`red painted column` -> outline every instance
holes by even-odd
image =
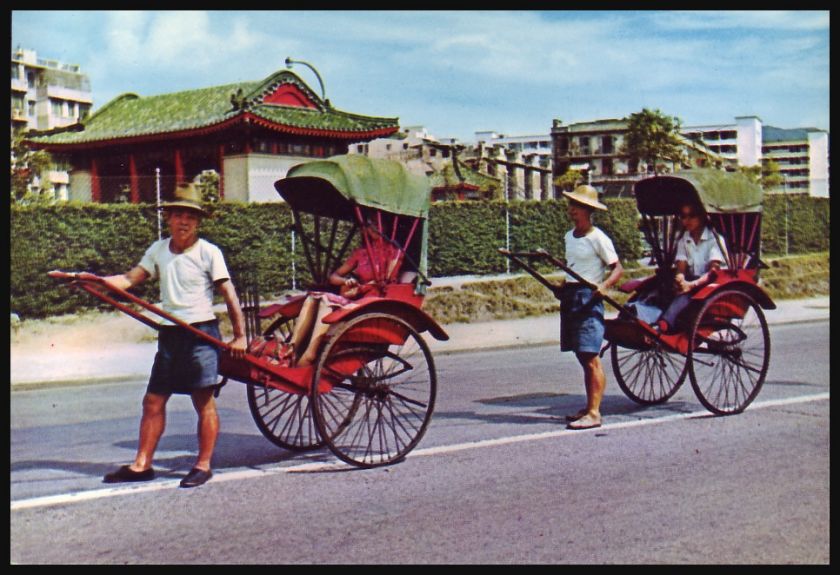
[[[224,151],[225,147],[223,143],[218,146],[218,163],[219,185],[219,196],[220,200],[223,200],[225,196],[224,191]]]
[[[175,171],[175,184],[181,183],[184,178],[184,173],[181,156],[180,150],[176,148],[174,157]]]
[[[139,185],[139,181],[136,166],[135,158],[133,154],[130,154],[129,159],[130,183],[130,201],[135,204],[140,202]]]
[[[91,198],[93,202],[101,202],[101,191],[99,178],[98,173],[97,162],[95,158],[91,158]]]

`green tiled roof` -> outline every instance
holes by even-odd
[[[136,94],[124,94],[111,101],[79,125],[50,133],[32,135],[28,139],[33,142],[46,145],[79,144],[158,135],[210,128],[248,113],[253,115],[259,124],[261,119],[270,127],[305,133],[312,131],[339,132],[349,134],[398,129],[398,119],[365,116],[344,112],[331,107],[316,95],[292,72],[281,71],[261,82],[246,82],[139,98]],[[317,105],[316,109],[262,103],[262,96],[281,83],[293,83]]]

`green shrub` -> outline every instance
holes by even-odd
[[[157,238],[157,213],[151,205],[75,203],[11,207],[10,310],[25,319],[72,313],[87,308],[109,308],[84,292],[68,289],[46,276],[48,270],[87,271],[101,275],[123,273],[138,263],[146,248]],[[482,275],[506,272],[508,261],[496,251],[506,245],[506,212],[509,225],[510,248],[516,252],[543,248],[562,258],[564,254],[563,236],[570,228],[565,199],[541,201],[518,201],[444,202],[433,204],[430,214],[428,256],[429,276]],[[291,211],[284,203],[242,203],[224,202],[213,205],[214,216],[203,222],[201,235],[221,248],[238,288],[246,282],[256,282],[262,296],[268,298],[292,288],[294,260],[296,288],[307,285],[309,277],[300,239],[293,260],[291,252]],[[785,252],[785,211],[788,215],[788,247],[790,254],[829,250],[830,200],[794,195],[786,199],[782,196],[766,196],[762,226],[763,253],[780,254]],[[642,254],[636,207],[633,199],[606,199],[609,211],[596,213],[595,221],[612,239],[625,267],[632,267]],[[139,287],[134,293],[148,301],[158,301],[158,283],[150,282]]]

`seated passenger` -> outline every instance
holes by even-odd
[[[689,305],[692,296],[696,291],[714,280],[725,259],[714,233],[706,225],[706,214],[700,207],[692,203],[688,203],[680,207],[680,216],[684,229],[682,235],[678,241],[675,259],[676,269],[675,282],[677,295],[665,311],[657,324],[657,328],[664,333],[670,333],[674,331],[677,316]]]
[[[339,293],[313,291],[309,293],[302,307],[293,331],[290,346],[283,352],[283,357],[295,366],[309,366],[315,361],[321,340],[330,326],[322,321],[323,317],[335,310],[344,308],[370,291],[376,284],[378,280],[389,280],[395,277],[402,262],[403,251],[382,237],[376,225],[367,221],[362,231],[362,245],[352,252],[345,262],[328,277],[329,284],[340,287]],[[296,360],[295,358],[308,336],[309,342],[305,350]]]

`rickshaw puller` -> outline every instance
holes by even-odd
[[[190,183],[176,188],[174,201],[162,203],[171,237],[152,243],[138,265],[124,274],[105,277],[106,282],[124,291],[150,278],[159,277],[162,306],[166,312],[217,339],[221,338],[213,308],[213,289],[217,289],[224,298],[235,336],[229,343],[231,355],[244,358],[246,344],[244,315],[220,249],[197,235],[201,219],[209,214],[202,208],[200,192]],[[172,393],[189,394],[198,417],[198,433],[199,449],[196,463],[180,483],[181,487],[200,486],[212,477],[211,460],[219,430],[219,420],[214,398],[218,375],[218,349],[178,326],[163,326],[159,334],[158,348],[144,399],[137,452],[133,462],[105,475],[104,482],[111,483],[146,481],[154,479],[153,456],[165,427],[165,406]]]
[[[599,427],[601,423],[600,406],[606,384],[606,379],[599,355],[604,335],[604,304],[601,296],[620,279],[623,269],[611,239],[599,228],[592,224],[592,213],[596,210],[606,211],[607,207],[598,200],[597,190],[591,186],[581,185],[572,192],[563,192],[569,201],[568,214],[575,227],[565,235],[566,264],[585,280],[597,286],[597,292],[585,284],[574,281],[565,282],[561,291],[561,351],[573,351],[584,372],[584,380],[587,398],[587,407],[568,417],[568,429],[586,429]]]

